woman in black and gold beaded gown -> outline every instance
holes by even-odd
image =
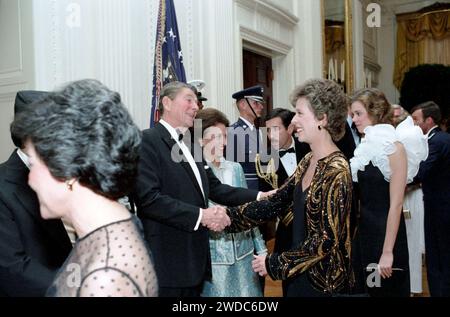
[[[308,143],[312,149],[299,164],[295,173],[275,194],[263,201],[253,202],[237,208],[228,208],[232,224],[228,230],[242,230],[278,216],[283,217],[292,207],[294,212],[293,225],[293,241],[291,250],[279,254],[275,253],[265,256],[254,256],[253,269],[261,275],[269,274],[273,280],[287,280],[287,297],[309,297],[330,296],[349,292],[353,284],[353,276],[350,260],[350,227],[349,220],[352,191],[352,180],[347,160],[334,143],[342,137],[345,131],[348,100],[338,85],[332,81],[320,79],[309,81],[295,89],[291,96],[291,101],[296,110],[296,115],[292,121],[299,141]]]

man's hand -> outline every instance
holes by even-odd
[[[208,228],[210,230],[217,232],[221,231],[231,224],[230,218],[228,216],[224,207],[216,205],[206,209],[203,209],[203,213],[201,221],[201,224]]]

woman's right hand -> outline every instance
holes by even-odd
[[[259,274],[262,277],[266,276],[268,273],[267,274],[266,261],[267,253],[263,254],[257,255],[253,255],[254,259],[252,261],[252,267],[255,273]]]
[[[387,279],[385,278],[390,278],[392,275],[393,255],[392,252],[385,251],[381,256],[378,266],[378,270],[382,278]]]

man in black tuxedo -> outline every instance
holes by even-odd
[[[415,180],[421,182],[422,186],[424,205],[424,226],[427,275],[430,292],[430,295],[434,297],[450,297],[450,236],[449,232],[450,224],[450,134],[442,131],[438,126],[441,120],[441,112],[439,106],[433,102],[429,101],[418,105],[411,110],[412,116],[416,124],[420,126],[424,134],[428,136],[429,153],[428,158],[422,162],[417,176]]]
[[[193,155],[187,145],[196,146],[197,142],[190,142],[188,135],[183,136],[187,129],[192,127],[198,108],[196,95],[189,85],[178,82],[168,83],[162,90],[158,107],[163,119],[153,128],[143,131],[137,184],[134,195],[137,208],[137,213],[143,224],[145,236],[153,255],[159,286],[159,295],[165,297],[186,297],[199,296],[204,280],[211,277],[211,268],[208,229],[221,232],[230,222],[224,208],[219,206],[208,208],[208,198],[221,205],[234,206],[255,200],[259,195],[257,191],[232,187],[221,184],[201,158],[201,148],[196,148]]]
[[[0,165],[0,296],[44,296],[47,288],[53,280],[55,274],[68,255],[72,247],[68,236],[63,224],[60,220],[45,220],[41,217],[38,198],[35,193],[28,185],[28,164],[27,149],[24,145],[20,136],[13,133],[10,135],[18,149],[14,151],[8,160]],[[17,94],[15,104],[15,114],[20,112],[31,103],[45,96],[45,92],[29,91],[22,91]]]
[[[292,118],[294,117],[295,113],[286,109],[280,108],[275,108],[265,118],[268,135],[272,150],[278,155],[280,162],[277,170],[278,182],[278,188],[294,173],[297,166],[300,161],[306,154],[310,152],[310,148],[308,144],[299,142],[298,139],[293,136],[294,131],[291,125]]]

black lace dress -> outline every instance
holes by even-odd
[[[47,296],[60,297],[142,297],[157,296],[158,291],[156,274],[152,262],[150,252],[142,237],[140,221],[133,216],[126,220],[115,222],[99,228],[77,241],[72,251],[57,275],[52,285],[47,292]]]

